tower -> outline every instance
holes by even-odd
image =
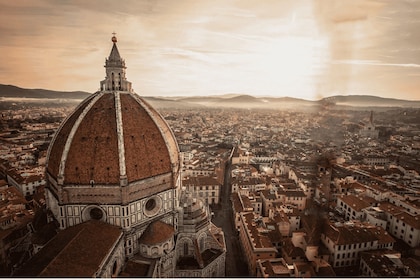
[[[360,129],[359,133],[362,138],[377,139],[378,139],[379,134],[379,130],[376,129],[374,124],[373,115],[373,111],[370,112],[369,122],[361,129]]]
[[[117,40],[114,32],[111,41],[113,42],[113,46],[110,54],[108,58],[105,63],[106,72],[106,76],[105,80],[101,81],[100,86],[101,91],[111,91],[115,90],[131,92],[132,88],[131,82],[128,82],[126,78],[126,71],[125,61],[121,58],[116,44]]]
[[[144,100],[133,92],[131,84],[126,78],[126,66],[118,51],[115,34],[112,38],[113,45],[111,52],[105,62],[106,78],[100,82],[101,90],[86,98],[62,124],[51,142],[47,157],[46,177],[47,181],[46,194],[48,206],[63,229],[70,227],[89,220],[99,220],[122,228],[124,232],[126,255],[131,256],[138,252],[140,247],[137,241],[152,221],[159,220],[171,226],[176,233],[178,227],[177,208],[179,204],[180,186],[180,162],[178,146],[175,138],[164,118]]]

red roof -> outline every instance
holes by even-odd
[[[33,277],[37,276],[46,277],[94,277],[100,267],[109,255],[109,253],[114,247],[116,242],[121,238],[123,233],[120,228],[99,221],[91,220],[90,221],[68,228],[60,232],[38,253],[19,271],[14,275],[19,276],[29,276]]]
[[[174,236],[174,229],[172,226],[165,223],[161,221],[155,221],[148,226],[142,235],[139,240],[140,243],[147,245],[155,245],[160,244],[168,240]]]

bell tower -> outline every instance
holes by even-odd
[[[101,81],[100,84],[101,91],[123,91],[132,92],[132,86],[131,82],[127,81],[126,76],[126,70],[125,61],[121,57],[118,50],[116,43],[117,43],[116,33],[114,31],[111,41],[113,42],[113,46],[110,54],[108,58],[105,62],[106,74],[105,80]]]

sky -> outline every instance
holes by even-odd
[[[420,1],[408,0],[213,0],[70,0],[0,0],[0,52],[2,56],[0,67],[0,83],[14,85],[25,88],[40,88],[54,90],[96,92],[105,75],[104,63],[112,48],[111,35],[116,32],[118,49],[126,62],[128,79],[137,93],[143,96],[204,96],[236,93],[258,96],[285,96],[315,100],[334,95],[356,95],[363,94],[420,101]]]

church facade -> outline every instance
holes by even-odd
[[[108,277],[122,276],[183,277],[221,277],[225,275],[225,264],[226,248],[223,231],[212,223],[208,206],[183,188],[181,184],[181,163],[179,150],[174,134],[162,116],[151,106],[134,92],[131,83],[127,80],[125,61],[121,58],[117,46],[117,38],[113,36],[111,53],[105,62],[106,76],[100,83],[100,90],[87,98],[67,117],[56,133],[48,149],[46,172],[47,187],[45,191],[47,207],[51,214],[48,219],[56,221],[59,233],[41,249],[21,270],[20,276],[57,276]]]

